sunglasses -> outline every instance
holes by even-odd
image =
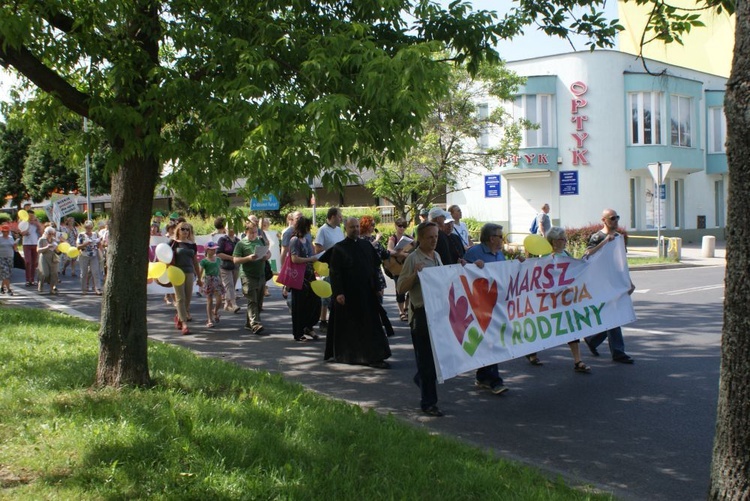
[[[191,231],[191,228],[181,228],[180,231]]]
[[[407,228],[407,225],[405,224],[399,224],[395,226],[402,228]]]
[[[618,221],[620,218],[619,214],[618,216],[611,216],[607,218],[608,220],[613,221]]]

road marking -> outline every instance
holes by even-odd
[[[718,284],[714,285],[711,285],[694,287],[690,288],[681,289],[665,292],[659,294],[666,295],[675,295],[686,294],[696,292],[706,291],[720,289],[724,289],[724,284]]]
[[[637,289],[632,293],[639,293],[644,294],[650,292],[651,289]]]
[[[622,327],[622,329],[629,331],[633,331],[646,334],[651,334],[662,335],[675,334],[675,332],[669,332],[649,329],[645,329],[634,327]]]

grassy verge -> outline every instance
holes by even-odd
[[[640,256],[638,257],[628,257],[627,259],[629,267],[646,265],[655,264],[676,264],[680,262],[675,259],[663,257],[651,256]]]
[[[0,499],[6,499],[399,499],[497,499],[510,500],[611,499],[566,486],[559,480],[552,480],[527,467],[497,459],[480,450],[382,415],[314,394],[273,374],[243,369],[221,361],[199,358],[184,349],[159,343],[150,345],[151,372],[157,384],[152,389],[91,390],[97,351],[96,328],[90,323],[37,309],[11,309],[0,306]]]

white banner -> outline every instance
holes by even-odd
[[[419,275],[422,288],[437,374],[439,382],[470,370],[520,357],[635,321],[636,317],[628,291],[631,285],[623,239],[619,238],[603,246],[592,258],[584,260],[555,256],[484,264],[483,270],[472,264],[425,268]]]

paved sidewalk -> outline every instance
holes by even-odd
[[[191,335],[183,336],[173,325],[174,309],[165,304],[162,296],[148,296],[149,338],[186,347],[203,356],[219,358],[250,368],[280,373],[312,390],[386,414],[390,413],[435,432],[462,438],[505,457],[526,462],[577,483],[589,483],[615,493],[621,499],[639,499],[618,476],[618,461],[609,452],[590,448],[596,443],[585,423],[600,428],[605,424],[597,420],[611,412],[611,401],[597,396],[631,395],[634,381],[622,377],[623,371],[632,371],[633,367],[614,364],[605,358],[583,357],[594,368],[591,377],[575,374],[570,367],[570,354],[566,345],[545,351],[544,368],[533,367],[523,359],[502,363],[501,373],[511,391],[500,397],[474,387],[472,374],[464,374],[439,385],[440,406],[447,413],[444,418],[429,418],[419,411],[419,392],[412,382],[415,366],[408,325],[398,319],[392,280],[388,278],[385,305],[397,334],[391,339],[392,357],[390,370],[323,362],[324,341],[300,343],[292,341],[290,314],[277,286],[272,286],[261,318],[271,336],[259,337],[244,330],[245,302],[240,300],[241,314],[222,312],[220,324],[210,329],[206,327],[205,298],[193,297]],[[44,307],[98,322],[101,297],[81,294],[79,279],[63,276],[59,296],[37,295],[35,288],[24,287],[23,270],[15,270],[13,284],[17,296],[0,295],[0,305]],[[724,264],[724,246],[718,243],[714,258],[702,258],[700,246],[683,246],[683,266],[720,266]],[[524,445],[528,433],[548,435],[550,450],[527,449]],[[547,413],[553,413],[565,429],[533,430],[534,422],[544,423]],[[585,398],[588,393],[592,395],[585,408],[561,403]],[[599,400],[604,407],[598,409],[591,403]],[[652,499],[671,499],[668,495],[658,495]],[[632,351],[638,353],[639,349],[633,339]],[[555,438],[562,433],[572,437]]]

